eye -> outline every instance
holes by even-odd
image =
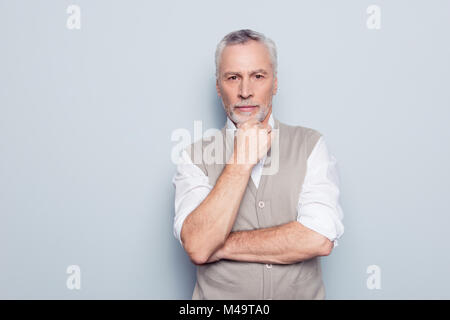
[[[257,79],[261,79],[265,77],[264,76],[260,74],[258,74],[255,76]]]
[[[236,80],[237,78],[237,76],[233,75],[235,76],[232,76],[228,77],[228,80]]]

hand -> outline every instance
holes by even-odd
[[[234,151],[232,156],[235,163],[247,166],[251,168],[266,155],[271,146],[271,134],[272,128],[269,124],[264,125],[256,119],[252,119],[238,125],[237,128],[234,144]]]

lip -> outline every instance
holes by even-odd
[[[235,108],[242,112],[250,112],[257,108],[257,106],[255,105],[250,105],[246,106],[239,106]]]

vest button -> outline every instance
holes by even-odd
[[[264,208],[265,204],[263,201],[259,201],[258,204],[259,208],[262,208],[260,209]]]

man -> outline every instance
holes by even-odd
[[[218,44],[216,52],[216,87],[228,117],[225,129],[230,130],[236,134],[231,150],[221,164],[194,160],[194,150],[199,147],[202,153],[211,141],[203,139],[195,143],[182,152],[173,182],[176,187],[174,233],[191,259],[197,266],[197,280],[192,299],[325,299],[325,294],[319,257],[329,255],[344,230],[342,223],[343,214],[338,201],[339,191],[335,157],[329,155],[324,139],[318,131],[306,127],[285,125],[272,116],[272,99],[277,91],[277,56],[275,43],[260,33],[246,29],[230,33]],[[275,173],[264,174],[267,162],[278,162]],[[256,148],[251,146],[250,138],[257,140]],[[275,131],[279,138],[274,140]],[[274,141],[278,141],[275,149]]]

